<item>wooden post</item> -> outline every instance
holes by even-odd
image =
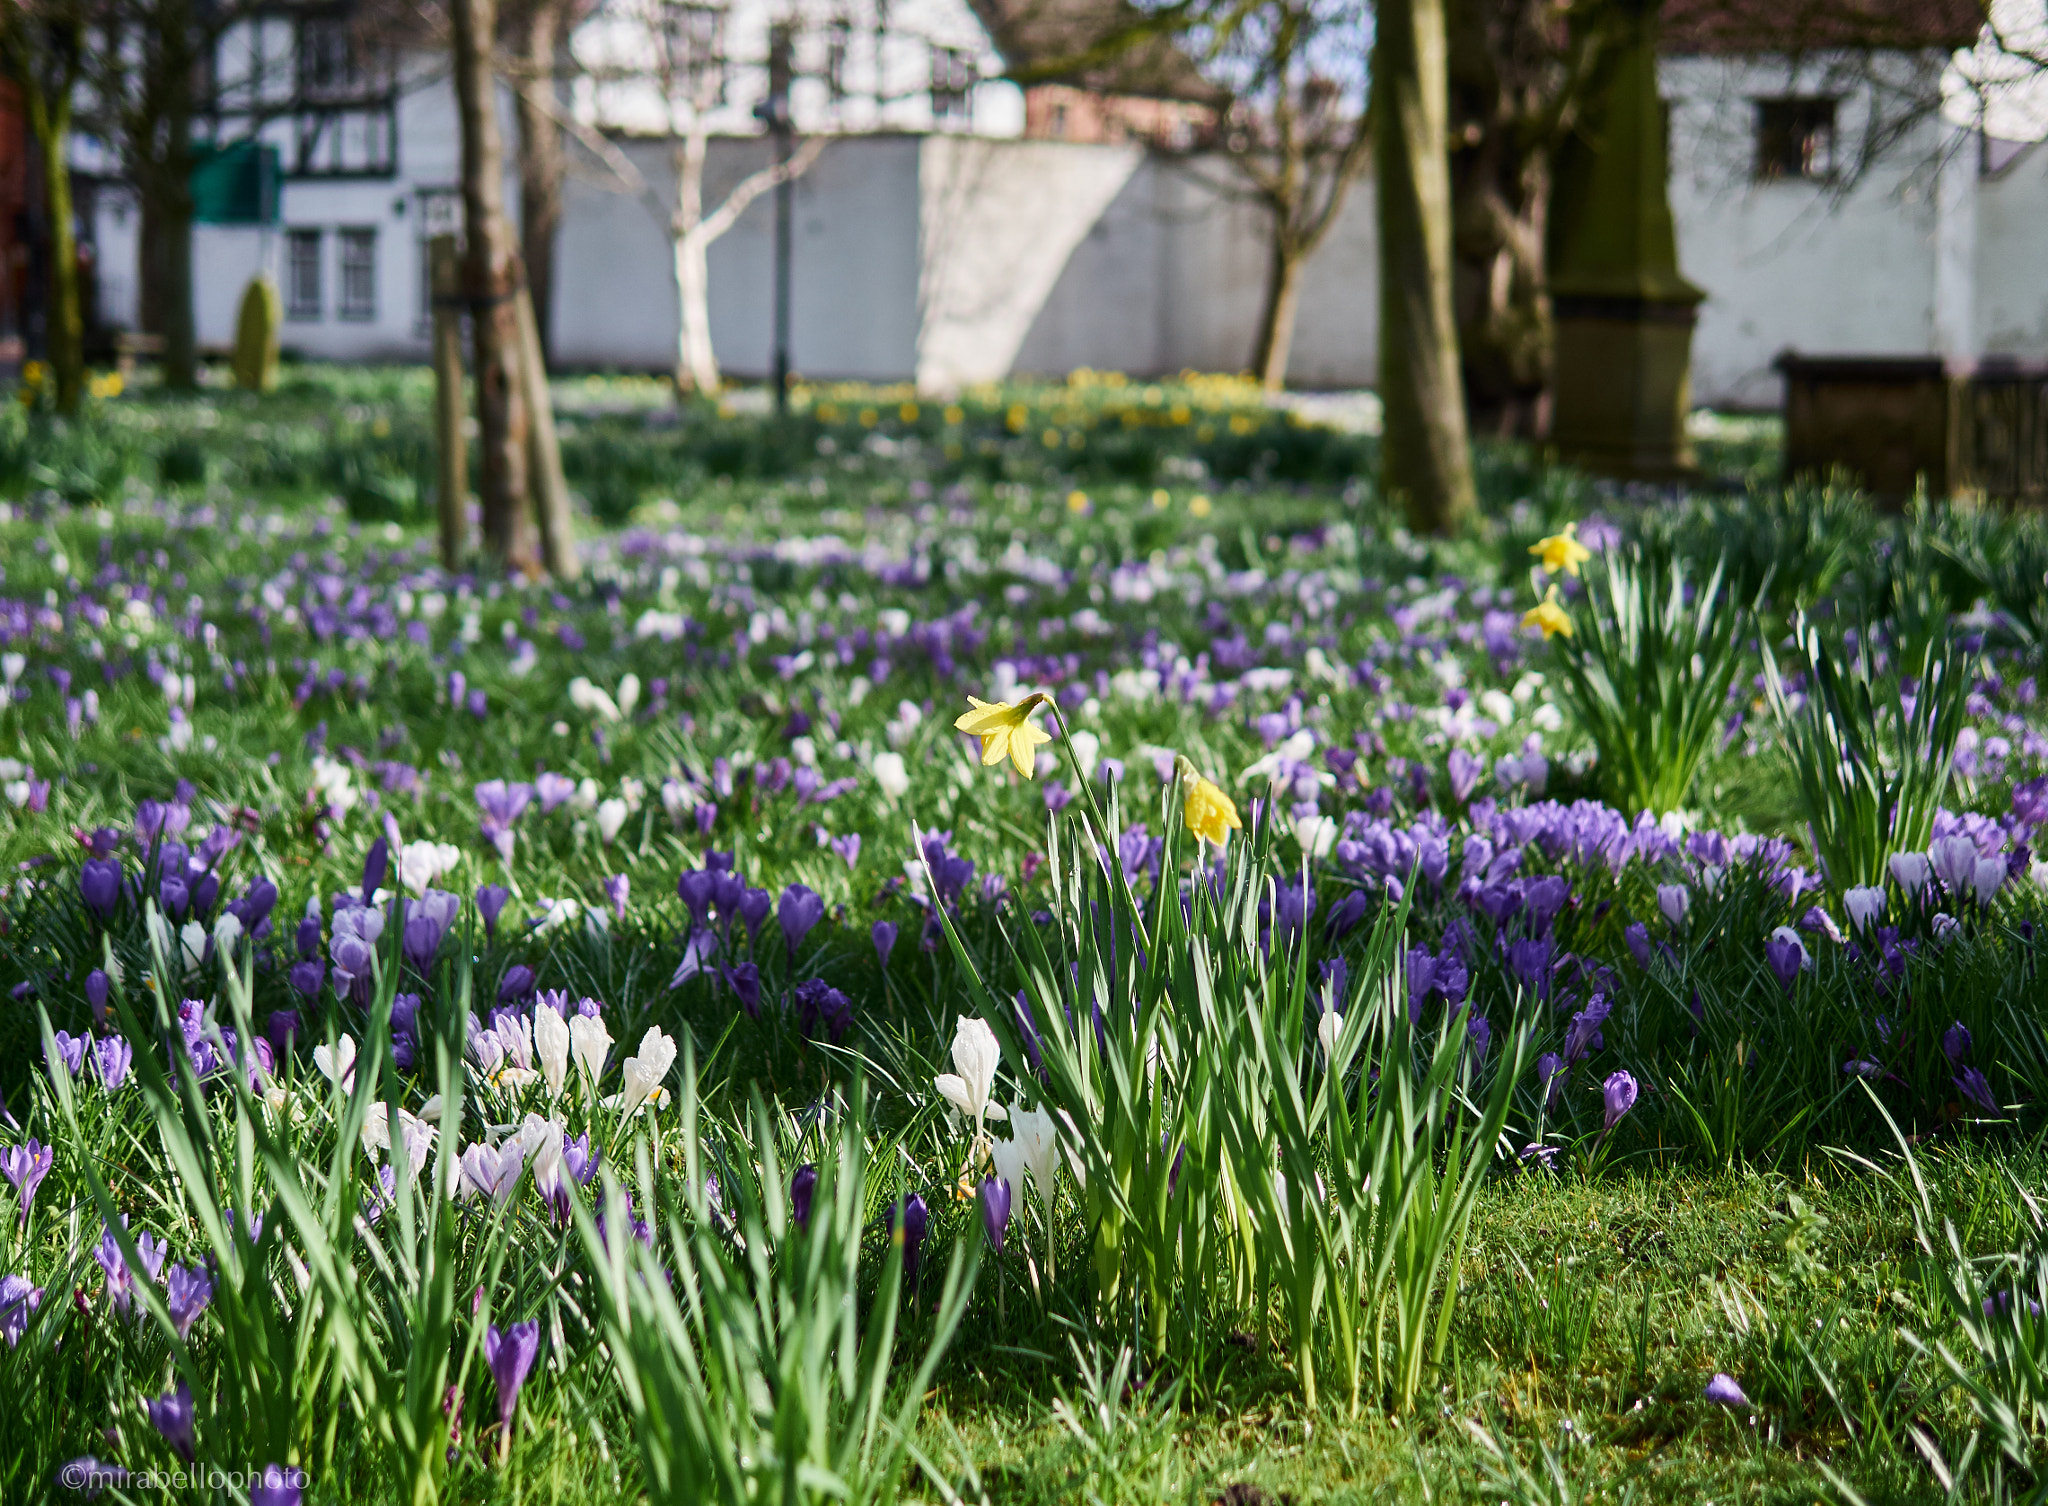
[[[521,344],[520,374],[528,419],[529,473],[544,562],[550,573],[560,579],[571,579],[580,572],[568,494],[552,412],[544,355],[530,291],[523,285],[514,297]]]
[[[441,563],[449,570],[457,569],[467,542],[466,513],[468,496],[466,418],[460,311],[462,269],[456,236],[446,234],[433,237],[429,243],[432,300],[432,344],[436,394],[435,414],[438,445],[438,509]]]

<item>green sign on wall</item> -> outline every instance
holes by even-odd
[[[194,148],[195,163],[190,176],[196,222],[219,224],[276,224],[279,219],[282,175],[277,148],[246,140],[226,146],[201,145]]]

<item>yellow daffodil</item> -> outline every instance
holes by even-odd
[[[959,717],[954,724],[957,729],[981,738],[981,762],[986,766],[997,765],[1006,756],[1012,760],[1019,772],[1028,778],[1032,775],[1035,759],[1035,746],[1050,740],[1049,735],[1030,723],[1030,714],[1048,698],[1042,694],[1034,694],[1017,704],[985,702],[970,696],[971,711]]]
[[[1565,609],[1558,601],[1558,588],[1553,584],[1542,601],[1523,615],[1522,627],[1536,626],[1540,628],[1546,640],[1556,635],[1572,636],[1573,628],[1571,620]]]
[[[1552,574],[1564,573],[1576,577],[1580,572],[1580,565],[1591,557],[1591,551],[1575,538],[1576,522],[1567,522],[1560,533],[1545,538],[1529,547],[1529,553],[1539,557],[1544,570]]]
[[[1177,760],[1179,772],[1187,787],[1184,808],[1184,821],[1187,828],[1199,840],[1206,840],[1221,846],[1226,843],[1230,831],[1244,829],[1235,804],[1221,788],[1197,772],[1189,761],[1184,758]]]

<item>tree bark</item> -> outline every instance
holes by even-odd
[[[1381,261],[1380,388],[1383,402],[1382,489],[1400,502],[1416,532],[1446,535],[1477,511],[1451,294],[1451,211],[1447,158],[1447,60],[1443,0],[1389,0],[1378,12],[1373,71],[1374,146]]]
[[[563,0],[537,0],[527,15],[521,34],[522,74],[518,96],[521,241],[526,277],[544,357],[552,361],[552,300],[555,265],[555,244],[563,212],[566,161],[563,134],[554,106],[556,54],[560,45],[563,21]]]
[[[189,391],[198,388],[198,361],[193,282],[193,229],[194,209],[189,183],[190,154],[182,149],[178,154],[186,169],[168,189],[159,219],[164,279],[159,305],[163,341],[162,372],[164,383],[171,389]]]
[[[707,397],[718,393],[722,381],[709,328],[708,239],[703,232],[702,197],[708,137],[694,124],[676,139],[673,155],[678,197],[671,228],[673,268],[679,311],[678,345],[674,379],[678,397],[692,390]]]
[[[1270,249],[1269,270],[1255,355],[1255,366],[1263,391],[1276,395],[1284,389],[1298,312],[1301,275],[1305,260],[1303,252],[1284,236],[1276,236]]]
[[[528,423],[520,383],[520,332],[513,298],[520,283],[519,259],[505,212],[502,153],[491,50],[496,30],[496,0],[452,0],[455,80],[461,124],[468,295],[471,305],[479,437],[478,493],[482,511],[482,538],[487,551],[507,566],[533,576],[541,571],[528,485]]]
[[[50,284],[51,304],[47,335],[49,361],[54,379],[58,411],[67,414],[75,413],[82,399],[84,384],[83,330],[72,192],[67,152],[71,117],[71,92],[68,79],[62,97],[51,101],[33,81],[25,86],[32,126],[41,149],[50,232],[51,251]]]

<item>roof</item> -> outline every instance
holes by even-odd
[[[1675,55],[1791,54],[1848,48],[1899,51],[1960,48],[1975,45],[1987,17],[1988,0],[1665,0],[1660,15],[1662,52]]]
[[[1224,93],[1204,76],[1167,30],[1128,0],[969,0],[1004,60],[1009,76],[1024,84],[1060,82],[1100,92],[1218,104]]]

